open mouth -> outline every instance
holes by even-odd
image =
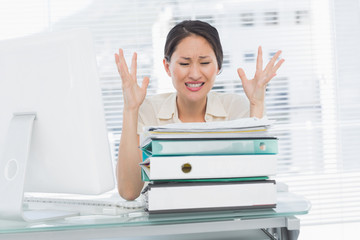
[[[204,82],[200,82],[198,83],[185,83],[186,86],[190,88],[199,88],[205,84]]]

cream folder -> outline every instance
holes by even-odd
[[[144,193],[146,209],[151,213],[180,212],[197,211],[226,210],[247,209],[264,208],[272,208],[276,206],[276,183],[272,180],[268,180],[264,181],[229,182],[215,183],[183,183],[149,184],[145,192]]]
[[[276,174],[277,162],[277,155],[230,155],[196,156],[192,156],[150,157],[141,163],[140,164],[145,175],[151,180],[187,179],[226,178],[253,177],[260,176],[271,176]]]

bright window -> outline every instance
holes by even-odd
[[[265,62],[280,48],[283,52],[282,56],[286,61],[268,87],[267,94],[267,113],[269,118],[278,120],[272,131],[279,137],[280,143],[277,180],[287,183],[292,191],[307,197],[314,204],[310,214],[300,217],[303,225],[322,224],[340,222],[360,221],[360,163],[357,150],[357,142],[360,135],[360,63],[360,19],[359,0],[261,0],[255,1],[241,0],[237,1],[225,0],[136,0],[132,1],[108,0],[84,0],[80,1],[60,0],[36,1],[2,0],[0,11],[0,39],[19,37],[46,31],[59,31],[78,28],[90,28],[94,33],[100,76],[108,129],[115,160],[121,132],[123,103],[121,89],[121,82],[114,63],[114,54],[119,47],[123,48],[129,63],[133,51],[138,51],[138,78],[140,83],[144,76],[150,76],[149,95],[173,90],[171,82],[162,67],[163,50],[166,34],[173,25],[185,19],[199,19],[213,24],[219,31],[224,51],[224,69],[217,79],[214,91],[232,92],[243,94],[241,83],[236,71],[239,66],[244,68],[248,76],[253,76],[255,68],[257,47],[263,46]]]

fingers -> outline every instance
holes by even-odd
[[[137,69],[137,54],[135,51],[132,58],[131,68],[130,73],[132,77],[132,79],[136,79]]]
[[[284,62],[285,60],[284,59],[280,59],[276,65],[274,67],[272,71],[272,72],[276,74],[276,72]]]
[[[256,73],[254,74],[260,74],[262,71],[263,67],[263,64],[262,49],[260,45],[258,48],[258,51],[257,62],[256,69]]]
[[[268,83],[274,76],[275,78],[276,74],[277,71],[284,62],[285,61],[284,59],[280,59],[276,64],[274,67],[275,62],[279,57],[281,53],[281,51],[278,51],[275,55],[271,60],[271,68],[268,69],[268,74],[267,72],[268,78],[267,76],[266,83]]]
[[[115,54],[115,62],[117,66],[118,71],[120,74],[120,61],[119,56],[116,52]]]
[[[282,52],[281,50],[280,50],[275,53],[277,54],[275,54],[267,65],[265,69],[263,70],[266,72],[271,71],[274,66],[274,65],[276,61],[279,57]]]
[[[284,59],[280,59],[275,65],[275,63],[280,56],[280,54],[283,52],[280,50],[276,52],[276,53],[269,62],[264,70],[265,80],[264,78],[266,85],[274,76],[275,78],[276,74],[277,71],[284,62],[285,61]]]
[[[116,52],[115,54],[115,60],[117,67],[119,64],[119,56]]]
[[[238,68],[237,71],[239,76],[241,80],[243,85],[246,84],[246,83],[248,80],[244,71],[242,68]]]
[[[118,71],[119,72],[122,79],[123,80],[125,80],[126,76],[129,74],[128,67],[125,60],[124,56],[123,51],[122,49],[119,49],[119,54],[115,54],[115,60],[117,65]]]
[[[142,82],[141,88],[146,91],[149,84],[149,77],[144,77],[143,81]]]
[[[119,54],[116,54],[115,52],[115,61],[122,80],[122,81],[133,80],[131,81],[136,81],[137,79],[137,53],[135,52],[132,57],[130,72],[128,66],[127,66],[123,51],[122,49],[119,49]]]

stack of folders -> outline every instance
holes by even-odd
[[[140,165],[142,170],[142,180],[149,183],[142,193],[145,200],[145,209],[151,213],[159,213],[182,212],[269,208],[276,207],[276,182],[268,178],[276,174],[278,143],[277,138],[269,135],[268,130],[273,121],[265,119],[246,118],[237,120],[223,122],[193,123],[172,124],[154,127],[147,127],[141,137],[141,148],[143,152],[143,161]]]

